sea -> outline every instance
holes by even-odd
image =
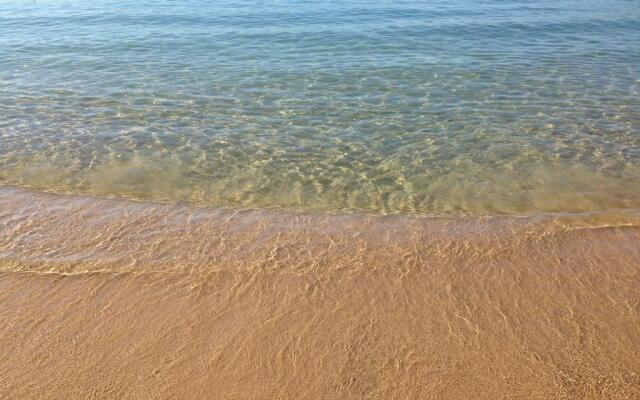
[[[588,212],[640,207],[640,2],[625,0],[351,1],[233,1],[121,1],[5,0],[0,3],[0,183],[56,192],[230,207],[378,214],[476,215]]]

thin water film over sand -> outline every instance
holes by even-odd
[[[0,348],[1,393],[20,398],[84,397],[89,393],[98,398],[196,398],[255,399],[290,398],[461,398],[557,398],[628,399],[640,397],[640,215],[631,213],[524,218],[442,218],[329,215],[226,210],[52,195],[13,189],[0,190]]]

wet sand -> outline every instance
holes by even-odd
[[[0,398],[93,398],[344,399],[594,398],[640,399],[640,214],[631,211],[605,214],[520,217],[460,218],[310,214],[252,210],[230,210],[47,194],[8,187],[0,188]]]

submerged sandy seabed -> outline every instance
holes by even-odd
[[[140,398],[294,399],[377,398],[383,399],[474,398],[640,398],[640,217],[636,212],[529,217],[457,218],[381,217],[224,210],[47,194],[6,187],[0,189],[0,398]]]

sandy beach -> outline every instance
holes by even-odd
[[[504,398],[539,399],[630,399],[640,396],[640,221],[632,213],[533,217],[456,218],[386,217],[202,208],[49,194],[5,187],[0,190],[0,398],[86,398],[353,399]]]
[[[101,399],[329,400],[640,399],[640,0],[405,0],[399,1],[93,0],[0,0],[0,400]]]

